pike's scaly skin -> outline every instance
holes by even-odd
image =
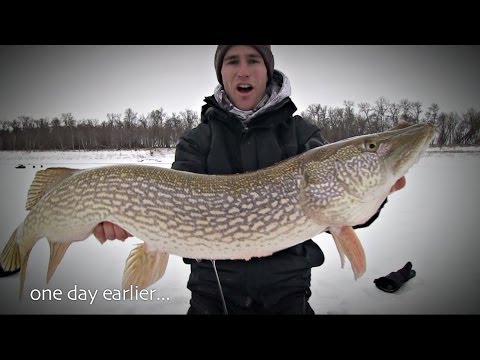
[[[164,273],[169,254],[198,259],[247,259],[266,256],[309,239],[326,230],[332,233],[341,257],[343,268],[345,254],[350,261],[356,279],[366,270],[365,256],[361,245],[351,227],[365,222],[373,215],[389,193],[391,186],[421,157],[435,133],[432,124],[420,124],[404,128],[351,138],[314,149],[265,169],[250,173],[231,175],[203,175],[144,165],[117,165],[81,170],[62,168],[50,168],[37,173],[28,194],[27,205],[28,215],[13,233],[0,257],[0,262],[5,272],[21,268],[21,290],[23,286],[29,252],[39,239],[46,237],[52,247],[47,280],[49,280],[70,244],[87,238],[99,222],[107,221],[117,224],[144,242],[133,250],[127,259],[123,282],[124,289],[134,285],[144,288],[158,280]]]

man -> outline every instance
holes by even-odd
[[[280,161],[326,143],[317,127],[309,123],[299,116],[292,115],[297,110],[290,98],[290,83],[286,75],[274,68],[274,58],[269,45],[218,45],[215,55],[214,64],[219,84],[211,97],[205,98],[206,105],[202,107],[201,122],[197,127],[183,135],[177,146],[173,169],[206,174],[231,174],[252,171],[272,165]],[[188,314],[216,314],[220,313],[239,314],[261,313],[270,314],[314,314],[308,302],[310,295],[311,268],[322,265],[325,257],[318,245],[311,240],[305,238],[305,242],[267,257],[253,258],[248,261],[236,260],[199,261],[192,259],[183,260],[192,267],[187,286],[192,293]],[[127,234],[113,224],[106,224],[94,233],[100,239],[126,238]],[[406,185],[403,177],[391,190],[396,191]],[[367,226],[377,217],[378,213],[364,225]]]
[[[270,45],[219,45],[215,53],[214,64],[219,84],[212,95],[206,98],[201,114],[201,124],[183,135],[177,145],[173,169],[206,174],[231,174],[257,170],[266,167],[315,147],[326,144],[318,128],[294,113],[297,109],[290,97],[291,92],[289,80],[286,75],[274,68],[274,59]],[[318,245],[309,238],[303,243],[262,258],[253,258],[247,261],[237,260],[198,261],[193,259],[183,259],[192,268],[187,286],[192,294],[188,314],[315,314],[308,302],[310,295],[311,269],[324,263],[324,254]],[[102,223],[95,228],[94,234],[101,241],[116,239],[123,240],[131,235],[112,223]],[[393,186],[392,191],[400,189],[406,184],[403,177]],[[365,224],[357,227],[367,226],[377,217],[378,213]]]

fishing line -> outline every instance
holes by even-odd
[[[228,315],[228,313],[225,300],[224,297],[221,284],[216,267],[215,260],[211,260],[215,273],[217,280],[222,301],[225,315]]]

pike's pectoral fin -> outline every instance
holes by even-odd
[[[351,226],[344,226],[340,227],[331,227],[330,230],[340,255],[341,263],[341,267],[344,268],[344,257],[346,256],[349,260],[352,266],[355,280],[362,276],[366,270],[366,260],[363,248],[354,230]]]
[[[50,249],[50,257],[48,266],[47,277],[47,283],[49,282],[61,260],[62,260],[65,253],[68,248],[73,241],[69,242],[55,242],[49,241]]]
[[[127,289],[132,285],[137,286],[141,289],[146,288],[156,282],[164,275],[168,261],[169,254],[160,250],[153,250],[147,251],[147,247],[145,243],[140,244],[131,251],[126,261],[122,284],[123,289]]]

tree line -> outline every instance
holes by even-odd
[[[21,116],[10,121],[3,121],[0,130],[0,150],[80,150],[166,148],[175,146],[182,134],[199,123],[199,114],[188,109],[179,113],[167,114],[162,108],[152,111],[146,115],[140,115],[129,108],[123,113],[107,113],[107,119],[100,122],[98,119],[75,119],[71,113],[63,113],[60,117],[36,119],[28,116]],[[381,96],[373,105],[364,101],[356,105],[351,101],[344,101],[344,107],[334,107],[318,104],[311,104],[301,114],[304,118],[320,127],[325,138],[330,142],[353,136],[384,131],[395,126],[401,118],[412,123],[431,121],[436,127],[436,136],[432,142],[434,146],[480,145],[480,112],[472,108],[462,114],[441,112],[438,104],[432,104],[425,111],[421,102],[404,99],[398,103],[390,102]]]
[[[62,113],[60,117],[55,117],[51,120],[43,118],[38,119],[28,116],[21,116],[11,121],[5,121],[1,124],[0,135],[0,150],[90,150],[115,149],[166,148],[174,146],[183,132],[196,126],[200,120],[197,113],[188,109],[178,114],[174,113],[168,115],[162,108],[152,111],[147,115],[139,115],[130,108],[123,113],[107,113],[107,119],[100,122],[96,119],[86,119],[78,120],[73,117],[71,113]]]
[[[344,107],[331,107],[314,104],[308,106],[306,110],[301,113],[302,116],[321,128],[323,136],[331,143],[348,137],[385,131],[397,125],[399,120],[402,119],[414,124],[422,122],[430,122],[435,125],[436,133],[431,145],[436,146],[467,146],[480,145],[480,111],[471,108],[460,115],[455,112],[446,113],[440,111],[438,104],[433,103],[425,111],[421,102],[404,99],[398,103],[390,102],[385,97],[381,97],[373,104],[362,102],[356,105],[351,101],[344,101]]]

